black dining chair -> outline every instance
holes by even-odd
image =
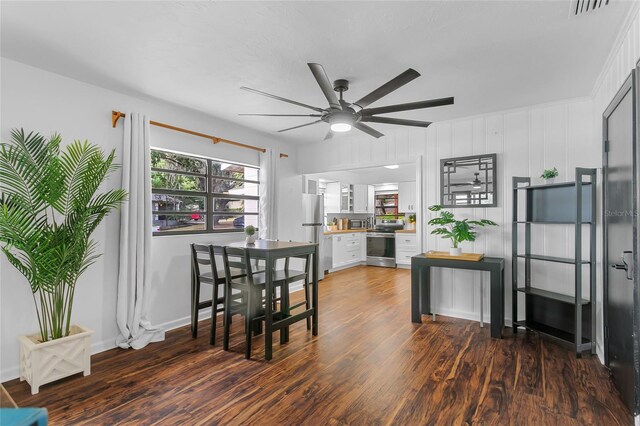
[[[268,298],[265,291],[266,277],[266,272],[253,273],[249,251],[243,248],[223,247],[223,260],[226,276],[231,277],[226,280],[225,292],[239,291],[246,296],[241,302],[233,306],[231,300],[225,300],[223,349],[228,351],[231,319],[234,313],[245,313],[245,358],[249,359],[251,355],[251,344],[252,332],[261,328],[262,322],[267,320],[264,312],[266,302],[273,305],[272,321],[283,319],[290,315],[291,310],[304,305],[309,309],[310,303],[308,288],[310,256],[300,256],[306,258],[305,271],[297,271],[289,268],[289,259],[285,259],[285,269],[272,271],[272,282],[274,291]],[[304,280],[305,298],[303,302],[290,306],[289,284]],[[283,328],[280,333],[280,340],[283,344],[288,341],[288,329]],[[242,277],[233,277],[229,272],[234,269],[245,271]],[[275,289],[279,289],[280,297],[276,297]],[[310,320],[306,326],[310,328]]]
[[[200,310],[211,307],[211,319],[210,344],[214,346],[216,338],[216,326],[217,314],[224,309],[225,294],[232,294],[224,291],[224,286],[226,282],[226,273],[224,269],[217,269],[215,256],[224,254],[221,246],[197,244],[193,243],[191,246],[192,270],[191,285],[191,329],[193,338],[197,338],[199,314]],[[209,284],[213,286],[211,300],[200,301],[200,289],[202,284]],[[235,269],[231,269],[230,272],[234,278],[242,277],[245,272]],[[234,294],[232,298],[242,298],[241,294]]]

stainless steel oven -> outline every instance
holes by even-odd
[[[366,237],[367,242],[366,251],[367,255],[366,260],[366,265],[396,268],[395,247],[395,232],[367,232]]]

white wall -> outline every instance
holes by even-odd
[[[592,93],[595,104],[595,111],[598,131],[601,129],[602,121],[602,114],[632,70],[640,58],[640,2],[635,7],[635,9],[629,16],[623,27],[621,32],[613,47],[609,57],[604,66]]]
[[[123,128],[122,121],[115,130],[111,127],[110,118],[111,110],[116,109],[127,113],[133,111],[149,114],[155,120],[286,153],[292,157],[280,160],[281,187],[279,202],[281,214],[279,224],[281,238],[295,239],[299,228],[292,225],[302,222],[297,216],[301,202],[299,196],[301,185],[300,177],[294,174],[294,149],[276,138],[195,111],[154,100],[142,100],[81,82],[2,58],[1,63],[1,138],[8,141],[10,128],[21,127],[48,135],[55,131],[60,132],[64,140],[87,139],[109,150],[114,148],[120,158]],[[108,217],[93,235],[104,254],[78,282],[73,315],[73,320],[94,330],[93,352],[113,347],[116,334],[115,308],[118,262],[119,218],[117,213]],[[193,241],[211,241],[225,239],[242,239],[242,234],[219,234],[194,237],[174,236],[154,237],[152,258],[154,288],[149,319],[155,324],[164,324],[169,327],[187,323],[189,312],[189,263],[188,244]],[[2,381],[17,377],[18,349],[16,335],[37,331],[37,324],[29,288],[25,280],[2,256],[0,262],[0,364]],[[213,145],[202,139],[152,126],[152,145],[234,161],[258,164],[260,155],[256,152],[223,144]],[[117,174],[108,183],[109,187],[119,186],[121,176]]]

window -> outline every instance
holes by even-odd
[[[152,208],[154,235],[173,235],[177,234],[242,231],[245,226],[252,225],[257,228],[259,217],[259,168],[218,160],[191,156],[153,149],[151,153]]]

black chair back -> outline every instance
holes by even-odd
[[[253,284],[253,273],[249,251],[243,248],[227,247],[222,247],[222,252],[225,274],[228,283],[232,278],[231,269],[234,268],[240,270],[242,275],[246,275],[250,284]]]
[[[311,254],[306,254],[308,255],[303,255],[287,257],[285,260],[285,271],[289,271],[290,265],[290,259],[295,258],[299,259],[303,259],[305,263],[304,270],[308,277],[310,272],[311,258]]]
[[[218,269],[216,265],[215,255],[222,255],[223,249],[221,246],[217,246],[210,244],[207,245],[194,243],[191,244],[192,256],[192,266],[195,276],[199,277],[201,275],[200,265],[208,265],[212,274],[213,282],[218,283],[222,280],[218,273]]]

